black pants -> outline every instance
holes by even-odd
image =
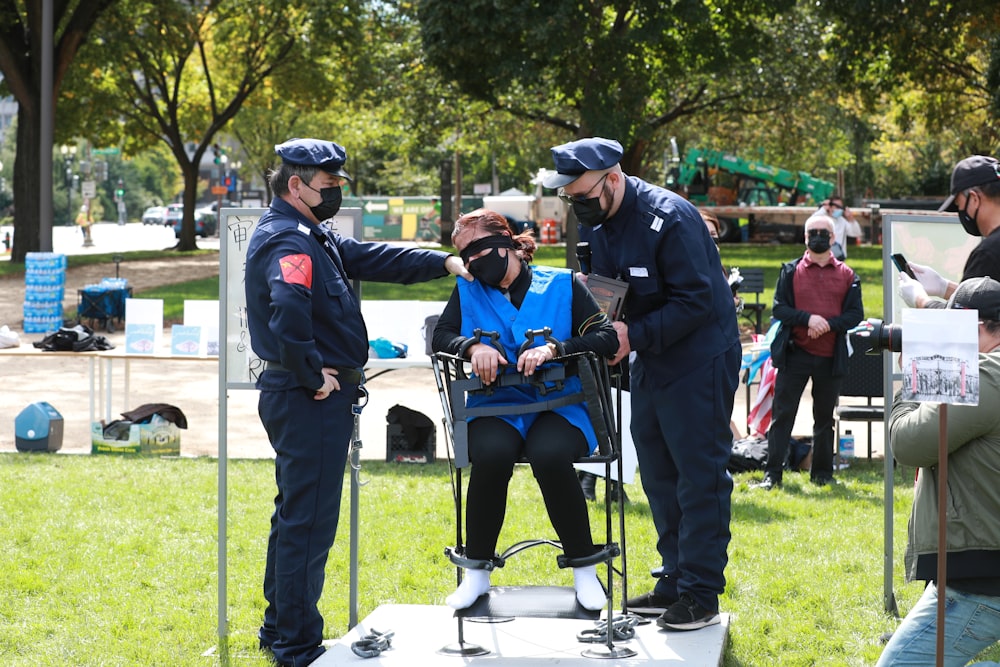
[[[784,465],[788,455],[789,443],[802,394],[808,381],[812,379],[813,419],[813,458],[810,472],[812,478],[830,478],[833,474],[834,430],[834,410],[840,393],[841,377],[832,376],[833,358],[815,356],[796,347],[788,350],[785,367],[777,371],[775,382],[775,391],[772,405],[773,419],[768,438],[768,456],[765,473],[776,479],[781,479]]]
[[[499,418],[486,417],[473,420],[469,426],[469,449],[472,466],[469,480],[466,507],[466,555],[471,558],[486,559],[493,557],[505,516],[508,486],[515,464],[523,454],[529,463],[540,488],[551,523],[563,546],[564,553],[572,559],[596,553],[591,534],[587,505],[573,465],[577,459],[587,454],[586,440],[582,433],[558,414],[547,412],[540,415],[523,440],[516,428]]]

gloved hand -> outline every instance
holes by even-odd
[[[941,298],[945,298],[948,287],[948,281],[945,279],[933,269],[929,267],[912,263],[908,264],[913,271],[917,279],[923,287],[927,295]]]
[[[919,303],[925,301],[929,297],[922,284],[916,280],[911,279],[907,274],[901,272],[899,275],[900,286],[899,291],[901,297],[910,308],[919,307]],[[915,274],[917,269],[914,269]]]

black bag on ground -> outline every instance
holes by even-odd
[[[427,416],[416,410],[397,404],[390,408],[386,416],[387,423],[387,461],[419,460],[423,462],[433,463],[435,459],[436,439],[436,430],[434,422]]]
[[[735,473],[764,470],[767,458],[768,444],[766,439],[762,439],[750,437],[735,441],[727,468],[730,473]]]
[[[112,349],[115,347],[103,336],[95,335],[92,329],[82,324],[78,324],[72,327],[63,326],[40,341],[33,342],[33,347],[47,351],[71,351],[75,352],[88,351],[99,351]]]

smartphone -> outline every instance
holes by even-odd
[[[913,272],[904,256],[898,253],[891,255],[892,260],[896,267],[899,271],[907,274],[910,278],[917,279]]]

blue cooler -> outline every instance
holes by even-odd
[[[63,436],[63,419],[60,413],[46,402],[38,402],[30,405],[15,417],[15,441],[16,449],[21,452],[42,451],[55,452],[61,448]]]

